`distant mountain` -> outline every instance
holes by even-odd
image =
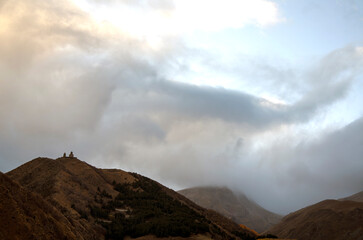
[[[363,202],[330,200],[326,200],[307,207],[290,214],[284,217],[281,222],[270,229],[267,232],[283,238],[295,238],[301,240],[309,239],[310,240],[363,240]]]
[[[217,213],[200,207],[181,195],[150,179],[137,174],[114,169],[98,169],[73,157],[63,157],[55,160],[47,158],[37,158],[5,174],[18,183],[29,192],[33,192],[40,198],[40,203],[47,202],[43,205],[58,209],[62,219],[71,223],[72,231],[64,230],[65,233],[71,232],[76,235],[78,239],[121,239],[125,236],[136,238],[143,236],[150,239],[160,239],[168,236],[183,237],[183,239],[254,239],[256,235],[251,231],[243,229],[233,222]],[[55,237],[43,238],[46,239],[72,239],[71,237],[59,238]],[[42,237],[38,236],[32,239],[42,239]],[[11,217],[9,212],[4,218]],[[0,224],[0,232],[4,231]],[[29,228],[33,227],[30,222]]]
[[[339,200],[343,201],[347,200],[350,201],[363,202],[363,191],[360,192],[345,198],[339,199]]]
[[[50,204],[39,196],[23,188],[2,173],[0,173],[0,239],[4,240],[23,239],[75,239],[84,239],[74,231],[74,227],[72,225],[61,213]]]
[[[237,223],[242,224],[260,233],[267,230],[273,225],[278,223],[282,217],[280,215],[267,211],[256,203],[250,200],[244,195],[241,193],[238,194],[225,187],[199,187],[195,188],[185,189],[178,192],[193,201],[197,204],[208,209],[212,209],[216,211]]]

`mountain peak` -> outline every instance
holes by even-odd
[[[254,232],[240,227],[235,223],[212,211],[200,207],[179,194],[150,179],[137,174],[115,169],[99,169],[94,167],[70,154],[56,159],[44,158],[37,158],[7,173],[7,176],[19,183],[24,188],[39,195],[54,207],[60,210],[67,220],[73,224],[75,231],[86,239],[99,239],[106,235],[110,238],[119,239],[128,234],[135,237],[153,234],[160,237],[175,236],[182,236],[186,237],[195,234],[200,234],[218,239],[242,239],[256,236]]]
[[[212,209],[227,217],[237,223],[242,224],[261,233],[266,230],[281,219],[281,216],[268,211],[264,209],[256,203],[249,199],[242,193],[236,193],[227,187],[215,187],[210,186],[206,187],[198,187],[181,190],[179,193],[190,199],[199,205],[208,209]]]

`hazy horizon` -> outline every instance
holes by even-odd
[[[55,158],[72,150],[78,158],[98,167],[107,168],[119,168],[140,173],[176,190],[196,186],[226,186],[240,191],[270,211],[284,214],[328,198],[341,198],[363,190],[363,1],[231,0],[150,0],[138,1],[116,0],[47,0],[2,0],[0,6],[0,171],[6,172],[38,156]]]

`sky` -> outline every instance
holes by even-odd
[[[270,211],[285,214],[328,198],[340,198],[363,190],[363,2],[358,0],[300,0],[107,0],[0,0],[0,171],[6,172],[34,158],[41,156],[55,158],[72,150],[79,159],[101,168],[119,168],[148,176],[175,190],[197,186],[226,186],[243,193]]]

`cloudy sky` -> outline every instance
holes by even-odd
[[[57,157],[72,150],[81,159],[98,167],[119,168],[144,174],[176,190],[188,187],[207,185],[224,185],[243,192],[269,210],[284,214],[327,198],[339,198],[363,190],[363,2],[358,0],[275,0],[40,0],[0,0],[0,171],[6,172],[38,156]]]

